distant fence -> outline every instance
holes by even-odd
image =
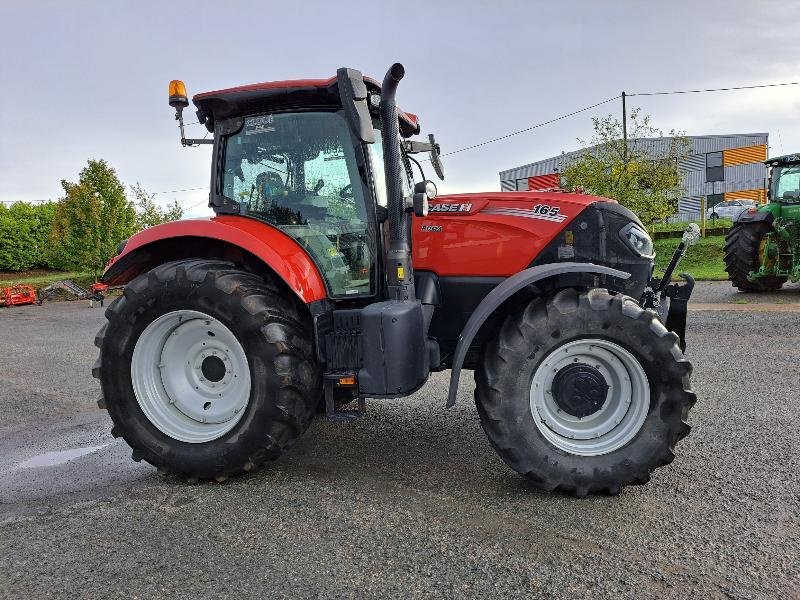
[[[701,219],[701,214],[698,210],[693,212],[680,212],[676,213],[671,216],[666,218],[665,221],[666,223],[687,222],[699,222]]]
[[[680,230],[674,231],[655,231],[653,234],[653,239],[678,238],[682,237],[684,231]],[[730,228],[726,227],[713,227],[707,226],[705,230],[705,237],[714,236],[725,236]]]

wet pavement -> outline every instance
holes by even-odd
[[[74,302],[0,310],[0,598],[196,597],[670,597],[800,598],[800,458],[796,450],[800,439],[800,318],[795,312],[702,310],[690,314],[688,337],[698,403],[690,415],[693,431],[677,448],[675,462],[657,471],[649,485],[625,489],[620,496],[578,499],[534,491],[493,453],[479,425],[467,373],[455,409],[445,410],[447,373],[434,375],[422,390],[409,399],[368,403],[368,415],[354,424],[341,426],[319,419],[288,455],[258,472],[226,482],[193,484],[159,477],[150,465],[132,462],[128,446],[110,436],[110,419],[95,404],[100,388],[88,373],[96,353],[91,341],[103,320],[102,311]],[[706,305],[755,302],[721,284],[698,284],[696,299]],[[800,288],[795,287],[766,299],[768,304],[800,304]]]

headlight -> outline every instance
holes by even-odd
[[[629,223],[620,231],[620,235],[627,244],[639,255],[646,258],[654,258],[654,248],[652,240],[646,232],[634,223]]]

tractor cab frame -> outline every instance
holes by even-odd
[[[335,418],[341,416],[334,408],[342,387],[346,396],[394,397],[411,393],[426,381],[429,371],[440,363],[438,344],[426,336],[434,308],[417,300],[410,244],[410,213],[426,217],[428,202],[436,196],[436,186],[429,180],[415,185],[409,153],[429,152],[434,170],[444,178],[438,147],[432,134],[427,141],[407,139],[420,132],[419,118],[396,107],[393,94],[405,71],[398,63],[391,68],[381,84],[354,69],[340,68],[335,78],[271,82],[197,94],[193,99],[199,122],[214,134],[209,204],[217,215],[240,215],[263,221],[294,240],[310,257],[325,283],[326,299],[312,306],[318,357],[327,365],[325,380],[328,414]],[[182,82],[171,82],[170,99],[180,125],[182,144],[189,146],[206,140],[185,139],[182,112],[189,103]],[[361,351],[364,346],[385,348],[382,354]]]

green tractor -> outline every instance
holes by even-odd
[[[766,163],[770,169],[769,186],[769,202],[758,208],[754,207],[743,211],[736,219],[726,238],[724,259],[729,279],[740,291],[755,292],[779,290],[788,279],[794,282],[800,280],[800,153],[770,159]]]

